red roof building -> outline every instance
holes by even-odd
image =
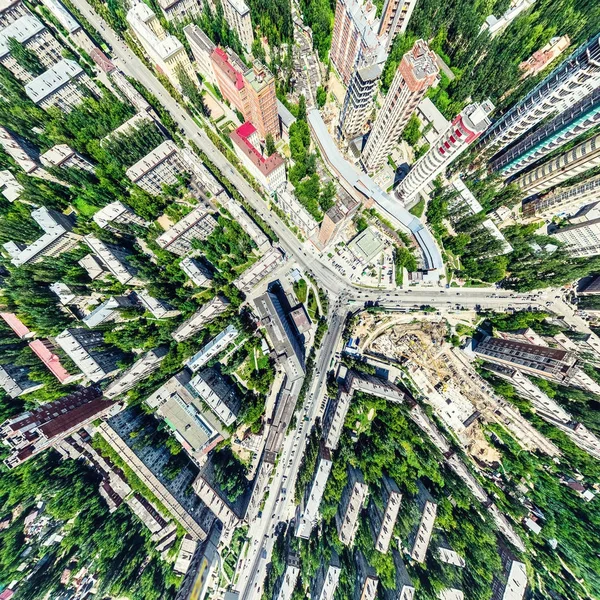
[[[0,316],[19,338],[26,339],[31,337],[35,334],[29,330],[20,320],[14,313],[10,313],[2,312]]]
[[[63,384],[69,383],[81,377],[81,374],[77,375],[73,375],[66,370],[61,363],[59,356],[56,355],[54,351],[55,349],[48,340],[41,340],[39,339],[29,343],[31,349],[59,381]]]

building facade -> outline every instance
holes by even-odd
[[[367,497],[369,493],[369,488],[365,483],[361,472],[353,467],[349,467],[348,472],[348,480],[342,496],[338,512],[336,514],[336,525],[340,541],[346,546],[352,546],[359,524],[359,516]]]
[[[235,326],[230,324],[216,336],[212,339],[198,352],[189,359],[186,364],[191,371],[195,372],[226,348],[236,339],[239,333]]]
[[[240,41],[247,52],[251,51],[252,45],[254,38],[250,12],[249,8],[243,0],[222,0],[222,6],[225,18],[230,26],[237,34]]]
[[[347,140],[351,140],[364,134],[366,126],[374,106],[374,98],[377,91],[377,84],[381,75],[381,67],[377,65],[372,65],[355,71],[351,77],[346,93],[339,120],[339,135]]]
[[[178,22],[198,16],[202,10],[202,4],[196,0],[158,0],[159,5],[168,22]]]
[[[197,332],[206,324],[212,321],[225,312],[229,307],[229,301],[223,296],[216,295],[211,301],[204,305],[195,313],[175,330],[171,334],[176,341],[181,342]]]
[[[215,44],[208,37],[198,26],[192,23],[186,26],[183,31],[188,41],[198,69],[203,78],[214,85],[217,84],[211,61],[211,55],[216,48]]]
[[[191,258],[184,258],[180,263],[180,268],[194,285],[200,287],[209,287],[212,280],[212,274],[205,266]]]
[[[217,226],[217,222],[211,214],[202,206],[198,206],[174,225],[158,237],[156,241],[160,247],[177,255],[182,256],[192,250],[192,243],[194,239],[204,240],[214,231]]]
[[[378,35],[382,37],[387,37],[386,47],[389,49],[397,35],[405,33],[417,0],[386,0],[383,7],[379,28]]]
[[[40,160],[43,165],[49,168],[55,167],[58,168],[68,168],[84,170],[91,173],[94,173],[94,165],[65,144],[59,144],[54,146],[44,153],[40,155]]]
[[[418,40],[410,51],[403,56],[388,92],[384,106],[380,111],[374,124],[361,157],[361,163],[366,170],[370,172],[380,169],[386,161],[388,156],[411,116],[429,88],[436,82],[439,70],[434,53],[429,48],[426,42]]]
[[[91,249],[96,260],[121,283],[124,285],[134,286],[143,285],[144,281],[137,277],[137,270],[130,264],[129,260],[131,253],[124,248],[112,244],[108,244],[91,235],[86,235],[84,239],[86,243]]]
[[[130,225],[135,225],[146,228],[151,224],[137,215],[128,207],[118,200],[103,207],[93,215],[94,222],[101,228],[110,228],[111,224]]]

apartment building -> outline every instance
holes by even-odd
[[[141,446],[129,435],[143,426],[143,416],[128,409],[101,423],[98,428],[103,438],[134,472],[170,513],[170,514],[194,540],[205,540],[216,518],[202,501],[194,494],[187,493],[196,473],[191,466],[184,466],[172,480],[164,476],[164,470],[171,456],[166,447]]]
[[[113,399],[120,395],[125,393],[133,388],[136,384],[149,376],[159,368],[167,353],[167,347],[159,347],[146,353],[118,377],[105,389],[104,394],[106,398]]]
[[[395,587],[392,589],[385,589],[383,594],[384,600],[412,600],[415,596],[415,588],[409,576],[400,553],[395,547],[392,551],[392,555],[395,571]]]
[[[214,368],[205,368],[196,373],[189,383],[189,385],[223,423],[226,427],[232,425],[235,421],[241,406],[241,402],[236,385],[231,383]]]
[[[468,104],[452,122],[449,127],[432,146],[429,151],[416,162],[397,188],[396,196],[406,204],[410,204],[424,188],[428,185],[457,158],[488,128],[490,121],[488,116],[494,108],[490,102]]]
[[[345,96],[339,120],[338,132],[340,136],[347,140],[352,140],[366,133],[367,122],[370,118],[374,105],[374,99],[377,92],[377,84],[382,73],[380,65],[375,64],[360,69],[356,69],[352,75]]]
[[[82,373],[70,373],[63,365],[60,358],[56,353],[56,346],[50,340],[44,339],[37,339],[29,343],[29,347],[45,366],[62,384],[66,384],[74,382],[82,377]]]
[[[262,281],[279,267],[284,261],[284,256],[282,252],[279,248],[273,247],[268,250],[262,257],[239,276],[233,283],[239,290],[246,294],[256,287]]]
[[[194,461],[201,462],[204,456],[221,441],[229,436],[217,417],[209,410],[195,389],[189,385],[191,378],[189,371],[184,370],[172,377],[149,397],[145,401],[149,408],[153,409],[158,416],[164,419],[169,426],[171,432]]]
[[[339,581],[341,569],[339,558],[336,552],[332,549],[331,557],[328,565],[322,564],[318,571],[311,588],[311,600],[333,600]]]
[[[291,600],[294,593],[300,572],[300,562],[298,556],[292,554],[288,554],[286,562],[286,568],[279,582],[274,596],[274,600]]]
[[[151,109],[150,105],[145,99],[127,79],[123,72],[116,68],[113,68],[109,74],[109,78],[116,87],[125,97],[136,110],[140,112],[146,112]]]
[[[360,0],[338,0],[336,4],[335,15],[330,54],[331,60],[341,77],[344,84],[348,85],[355,70],[373,64],[382,64],[385,60],[387,54],[385,40],[380,39],[377,34],[376,6],[368,0],[364,5]]]
[[[252,123],[247,122],[229,134],[233,144],[234,152],[253,177],[270,193],[274,192],[286,182],[286,174],[285,163],[282,157],[276,152],[267,157],[263,156],[257,131]]]
[[[511,552],[505,544],[499,544],[499,553],[502,565],[502,571],[494,577],[492,584],[492,593],[491,600],[523,600],[528,587],[528,579],[526,569],[526,565],[522,562],[517,560],[516,556]]]
[[[113,296],[100,304],[95,308],[86,316],[81,320],[87,327],[91,328],[111,322],[121,322],[120,309],[128,308],[134,305],[128,296]]]
[[[571,255],[577,257],[590,257],[600,254],[600,203],[596,202],[584,207],[569,219],[569,224],[564,226],[556,227],[549,226],[548,231],[548,236],[564,244],[563,249]]]
[[[6,27],[22,16],[29,15],[31,14],[21,0],[3,0],[0,6],[0,28]]]
[[[188,360],[186,364],[190,370],[194,373],[231,344],[236,339],[239,334],[237,328],[233,325],[228,325],[225,329],[212,339],[199,351]]]
[[[46,7],[53,17],[57,20],[67,33],[72,42],[78,47],[89,53],[95,49],[95,45],[81,26],[80,24],[59,0],[42,0],[43,5]]]
[[[265,327],[269,339],[273,347],[276,358],[282,364],[290,383],[304,377],[304,350],[294,333],[285,310],[276,294],[272,292],[267,292],[254,300],[260,319],[261,325]]]
[[[368,563],[366,558],[360,549],[354,555],[356,566],[356,581],[354,591],[354,600],[375,600],[377,597],[377,592],[379,584],[379,579],[376,570]]]
[[[159,71],[166,76],[177,89],[181,89],[178,73],[183,70],[193,82],[197,84],[197,79],[185,48],[176,37],[166,33],[157,17],[147,4],[140,2],[130,8],[126,16],[127,21],[144,50]],[[179,0],[184,8],[194,0]],[[172,4],[175,15],[177,9],[176,4]],[[164,4],[168,4],[169,0],[164,0]]]
[[[4,151],[8,154],[25,173],[30,174],[34,172],[38,168],[38,164],[35,157],[28,147],[22,144],[12,135],[5,128],[0,126],[0,145]]]
[[[387,95],[385,103],[378,115],[361,156],[361,163],[366,170],[371,172],[380,169],[383,165],[411,116],[429,88],[437,81],[439,70],[435,55],[429,48],[426,42],[422,40],[418,40],[410,51],[404,55],[399,65]]]
[[[0,171],[0,192],[9,202],[13,202],[19,198],[24,189],[23,187],[9,170]]]
[[[402,495],[395,481],[388,476],[384,476],[381,482],[381,500],[382,508],[372,497],[369,506],[369,513],[371,525],[375,542],[375,549],[382,553],[387,553],[392,537],[395,524],[401,505]]]
[[[180,22],[198,16],[202,10],[202,3],[197,0],[158,0],[158,3],[168,22]]]
[[[131,253],[124,248],[112,244],[108,244],[88,233],[84,239],[86,243],[93,252],[93,259],[100,267],[100,271],[106,270],[123,285],[136,286],[144,285],[144,281],[137,277],[137,270],[131,265],[129,261]]]
[[[226,311],[229,307],[229,302],[224,296],[216,295],[213,299],[203,306],[195,313],[175,330],[171,334],[176,341],[180,342],[195,334],[202,329],[204,325],[214,320]]]
[[[348,472],[348,480],[343,492],[338,511],[336,514],[336,525],[340,541],[346,546],[352,547],[359,523],[359,517],[369,493],[369,487],[365,484],[361,471],[349,465]]]
[[[45,257],[57,256],[73,248],[83,237],[73,232],[75,221],[74,215],[65,215],[45,207],[41,207],[31,212],[32,218],[44,232],[42,236],[28,246],[11,241],[2,245],[11,258],[11,262],[16,266],[38,262]]]
[[[0,386],[6,393],[9,397],[14,398],[27,394],[42,388],[44,383],[30,379],[29,374],[31,370],[27,367],[22,367],[11,364],[0,365]]]
[[[33,79],[37,73],[33,73],[24,68],[11,54],[9,39],[14,39],[37,57],[42,67],[49,68],[62,59],[61,46],[39,19],[28,12],[0,30],[0,63],[22,82],[27,83]]]
[[[230,49],[224,50],[217,46],[213,51],[210,57],[213,72],[219,89],[224,98],[237,110],[243,114],[245,118],[248,112],[247,97],[245,87],[244,74],[246,67],[239,57]]]
[[[56,401],[50,402],[5,421],[0,427],[0,438],[11,450],[10,456],[4,461],[9,468],[14,468],[37,454],[46,450],[79,428],[113,410],[119,410],[116,406],[102,398],[100,390],[95,387],[82,388],[75,392]]]
[[[114,228],[114,225],[135,225],[146,228],[150,226],[150,222],[146,221],[134,213],[130,208],[126,206],[120,201],[115,201],[104,206],[93,215],[94,222],[102,229],[108,228],[109,229]]]
[[[225,194],[221,194],[218,200],[227,210],[233,218],[249,236],[256,245],[260,253],[265,252],[271,247],[271,243],[269,239],[253,219],[240,204],[235,198],[229,197]]]
[[[305,539],[309,539],[313,529],[317,522],[319,517],[319,508],[323,495],[332,467],[332,459],[330,449],[323,444],[320,449],[318,461],[311,485],[305,496],[300,503],[298,518],[296,520],[296,527],[295,536]]]
[[[223,0],[222,5],[225,18],[230,26],[237,34],[240,41],[246,52],[251,52],[252,45],[254,38],[250,12],[249,8],[243,0]]]
[[[421,517],[418,526],[409,537],[410,557],[418,563],[424,563],[431,539],[437,513],[437,504],[423,485],[418,481],[418,493],[415,501],[421,513]]]
[[[207,268],[201,263],[191,258],[184,258],[179,264],[180,268],[194,285],[200,287],[210,287],[212,279],[212,274],[208,268]]]
[[[521,79],[534,76],[541,72],[547,66],[552,62],[566,50],[570,44],[570,39],[568,35],[559,36],[555,36],[544,46],[532,54],[532,56],[519,64],[519,68],[523,73]]]
[[[179,155],[179,150],[175,143],[170,140],[166,140],[153,150],[129,168],[126,172],[127,177],[134,183],[150,194],[155,195],[161,194],[164,185],[172,185],[178,182],[177,175],[184,173],[186,169]]]
[[[166,301],[152,297],[147,291],[144,290],[135,292],[132,294],[137,302],[144,310],[148,312],[156,319],[166,319],[175,317],[182,313]]]
[[[59,144],[54,146],[44,153],[40,155],[40,160],[43,165],[48,168],[67,168],[84,170],[91,173],[94,173],[94,165],[65,144]]]
[[[25,85],[25,93],[36,105],[46,110],[51,107],[55,107],[67,114],[82,102],[90,94],[97,97],[101,97],[101,92],[98,87],[79,65],[75,61],[68,59],[62,59],[40,75]]]
[[[302,234],[305,238],[310,238],[318,233],[319,226],[315,219],[297,199],[295,196],[293,187],[288,182],[277,190],[273,197],[274,202],[280,210],[284,213],[286,217]]]
[[[211,61],[211,56],[217,47],[210,39],[197,25],[190,23],[183,30],[195,60],[198,70],[204,79],[214,85],[218,85],[213,69]]]
[[[387,36],[386,48],[389,49],[395,38],[399,34],[405,33],[413,11],[418,0],[387,0],[384,4],[379,25],[378,35],[381,37]]]
[[[192,244],[193,240],[204,240],[214,231],[217,226],[217,222],[213,216],[202,206],[198,206],[169,229],[159,236],[156,241],[160,247],[182,257],[193,249]]]
[[[120,364],[124,357],[123,352],[115,347],[104,344],[104,332],[80,328],[71,328],[65,330],[55,338],[56,342],[77,366],[87,379],[93,382],[98,382],[117,373],[121,369]]]

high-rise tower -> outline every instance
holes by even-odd
[[[378,34],[380,37],[387,36],[387,43],[386,47],[389,48],[397,34],[405,33],[409,21],[417,1],[418,0],[386,0],[384,5],[380,22]]]
[[[344,99],[344,103],[340,114],[339,129],[339,134],[349,140],[353,139],[365,132],[363,131],[373,107],[374,96],[376,92],[377,83],[381,74],[381,68],[377,65],[373,65],[355,71],[353,75]]]
[[[396,190],[397,197],[407,204],[429,183],[463,152],[476,139],[489,127],[490,123],[488,115],[494,108],[490,101],[471,104],[464,108],[426,154],[418,160]]]
[[[439,70],[434,54],[424,40],[418,40],[410,51],[403,56],[386,97],[385,103],[378,115],[361,157],[361,163],[366,170],[371,172],[380,168],[383,164],[409,119],[428,89],[436,80]]]
[[[573,105],[600,85],[600,33],[588,42],[579,47],[575,52],[555,69],[522,100],[495,122],[478,143],[477,150],[488,155],[499,152],[538,123],[550,115],[562,112]]]

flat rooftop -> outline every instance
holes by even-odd
[[[75,78],[80,76],[84,71],[77,62],[67,59],[63,59],[54,65],[48,70],[25,85],[25,91],[28,97],[37,104],[69,83]]]

